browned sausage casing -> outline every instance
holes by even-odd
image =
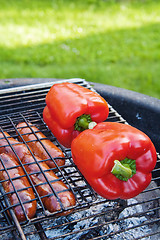
[[[51,212],[54,212],[62,209],[60,203],[61,202],[63,206],[65,208],[75,205],[75,200],[74,196],[72,192],[68,190],[67,186],[61,181],[59,179],[54,173],[46,164],[45,162],[40,162],[41,160],[40,158],[36,157],[36,159],[39,163],[39,167],[36,162],[34,158],[30,155],[26,155],[23,159],[23,164],[27,164],[25,167],[27,172],[29,173],[33,183],[36,187],[37,191],[42,198],[42,201],[46,209],[47,209]],[[49,186],[48,181],[50,182],[52,187],[57,194],[60,201],[59,203],[57,198],[53,193],[52,188]],[[40,167],[44,173],[45,171],[45,177],[43,174],[40,169]],[[49,194],[51,196],[45,197],[45,196]],[[46,175],[47,181],[45,178]]]
[[[7,153],[18,161],[18,159],[17,156],[22,160],[25,155],[30,154],[30,152],[26,146],[25,145],[25,144],[19,142],[13,138],[6,132],[4,132],[4,136],[2,132],[0,132],[0,153]],[[14,151],[12,149],[9,144],[9,143],[11,144],[14,150]],[[13,152],[15,151],[15,153]],[[17,155],[16,157],[16,153]]]
[[[51,184],[54,190],[57,194],[61,203],[62,203],[63,207],[65,208],[76,205],[75,204],[75,199],[74,195],[67,187],[63,182],[59,180],[59,179],[48,166],[45,162],[42,162],[42,159],[38,157],[34,158],[30,153],[30,152],[25,144],[19,142],[10,136],[8,133],[4,132],[5,136],[7,137],[15,152],[18,156],[23,164],[28,174],[31,174],[30,177],[37,190],[38,194],[42,197],[42,201],[44,205],[48,211],[53,212],[60,210],[61,210],[61,206],[58,200],[55,196],[51,188],[47,182],[42,171],[45,172],[45,175],[48,180]],[[15,156],[14,152],[13,151],[10,146],[3,146],[8,144],[6,139],[1,139],[3,135],[4,134],[0,133],[0,152],[6,152],[13,156]],[[39,162],[39,167],[35,160],[35,159]],[[45,196],[49,194],[51,196]],[[60,191],[65,191],[63,192],[58,192]]]
[[[2,181],[2,185],[6,193],[10,193],[8,195],[11,205],[13,205],[18,204],[18,205],[14,207],[15,215],[16,215],[18,220],[21,221],[27,220],[26,219],[24,212],[17,196],[17,193],[24,206],[25,212],[29,219],[33,218],[36,212],[36,203],[34,193],[28,181],[27,177],[24,176],[25,174],[22,168],[21,168],[13,157],[8,155],[9,154],[2,153],[0,156],[1,161],[0,162],[0,180]],[[16,195],[15,190],[15,188],[17,190],[18,190]],[[4,166],[7,168],[7,173],[4,167]],[[9,179],[9,176],[12,180],[12,183]],[[2,163],[2,161],[4,165],[3,167]],[[28,202],[28,203],[25,202],[29,201]]]
[[[50,158],[48,154],[48,152],[52,158],[61,157],[58,159],[59,158],[55,159],[55,160],[58,166],[62,166],[65,164],[65,160],[63,159],[64,155],[62,151],[53,143],[41,132],[40,132],[38,128],[29,123],[30,127],[24,122],[17,124],[17,128],[19,132],[32,150],[33,154],[39,157],[44,160],[48,159]],[[47,165],[52,168],[54,168],[56,167],[54,161],[50,160],[45,162],[47,163]],[[41,144],[40,142],[39,140],[41,140]],[[32,133],[34,132],[35,134]]]

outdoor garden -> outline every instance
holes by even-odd
[[[149,95],[160,99],[160,0],[66,0],[1,0],[0,15],[0,79],[17,78],[82,78],[88,81],[96,82],[132,90]]]

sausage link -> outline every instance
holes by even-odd
[[[29,219],[33,218],[36,212],[36,203],[34,193],[28,181],[27,177],[24,176],[25,174],[22,168],[21,168],[13,157],[8,155],[9,154],[2,153],[0,156],[1,161],[0,162],[0,180],[2,181],[2,185],[5,191],[8,195],[10,202],[12,206],[18,204],[17,206],[13,207],[15,214],[20,222],[26,220],[25,212]],[[18,195],[24,206],[25,214],[24,212],[17,196]],[[8,169],[6,173],[4,166]],[[17,195],[15,192],[15,188],[17,191]],[[11,182],[9,179],[10,176]]]
[[[33,157],[25,144],[21,143],[18,141],[14,139],[8,134],[4,132],[5,136],[7,136],[10,143],[11,143],[14,150],[21,161],[23,163],[26,170],[28,174],[31,174],[30,177],[37,190],[38,194],[42,197],[42,201],[46,209],[50,212],[54,212],[60,210],[61,210],[61,205],[58,200],[55,196],[51,188],[46,180],[47,179],[50,181],[52,186],[64,208],[70,207],[75,205],[76,201],[74,195],[67,187],[54,173],[48,166],[45,162],[42,162],[42,159],[38,157]],[[3,151],[8,153],[12,155],[13,156],[15,155],[10,146],[4,146],[4,148],[1,144],[7,145],[7,140],[3,138],[3,141],[0,140],[0,149],[3,149]],[[35,159],[39,162],[39,167],[35,160]],[[45,178],[43,173],[41,172],[45,172],[46,179]],[[69,213],[71,211],[67,211],[64,215]],[[1,137],[2,133],[0,133],[0,137],[1,139]],[[62,192],[59,191],[64,191]],[[49,196],[46,195],[51,195]]]
[[[45,207],[49,212],[53,212],[61,210],[61,206],[60,202],[61,202],[64,208],[75,205],[75,198],[73,194],[62,181],[59,180],[59,179],[54,173],[47,165],[45,162],[39,162],[42,160],[38,157],[35,157],[39,164],[39,167],[35,160],[31,155],[26,155],[23,159],[23,164],[27,164],[25,166],[26,170],[30,175],[30,177],[37,190],[37,191],[42,198],[42,201]],[[53,195],[52,186],[54,190],[58,197],[60,201],[59,202],[57,198],[54,194]],[[52,187],[51,188],[48,183],[49,181],[50,183]],[[45,177],[42,172],[45,172]],[[42,171],[40,170],[41,167]],[[48,195],[50,196],[45,196]]]
[[[19,142],[15,139],[10,136],[7,132],[4,132],[4,135],[1,131],[0,134],[0,153],[6,153],[8,154],[14,158],[18,161],[18,159],[17,156],[22,160],[25,155],[30,154],[30,152],[26,145],[24,144]],[[9,143],[11,144],[14,150],[14,151],[12,149],[9,144]],[[15,153],[13,152],[15,151]],[[17,155],[16,157],[16,153]]]
[[[17,128],[19,132],[27,143],[34,155],[35,155],[39,157],[44,160],[45,160],[50,158],[48,154],[49,153],[52,158],[61,157],[56,159],[55,160],[58,166],[63,166],[65,163],[64,155],[62,151],[41,132],[40,132],[38,128],[34,126],[30,123],[27,123],[31,126],[27,127],[29,126],[24,122],[17,124]],[[56,166],[54,162],[55,161],[49,160],[45,162],[47,163],[47,165],[51,168],[55,168]],[[18,139],[21,141],[21,138]],[[40,142],[39,140],[41,140],[41,144]],[[32,133],[34,132],[35,134]]]

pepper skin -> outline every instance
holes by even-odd
[[[157,157],[155,148],[152,142],[148,136],[139,130],[131,126],[125,124],[113,122],[104,122],[96,125],[92,130],[88,129],[83,132],[76,138],[72,142],[71,148],[73,160],[90,185],[98,194],[107,199],[113,200],[118,198],[125,199],[133,198],[144,190],[150,183],[152,177],[151,173],[156,164]]]
[[[46,99],[46,106],[43,112],[43,119],[59,142],[66,147],[70,147],[73,139],[78,136],[80,132],[88,128],[90,122],[98,123],[103,121],[107,119],[109,112],[108,104],[99,94],[79,85],[72,83],[66,82],[54,84],[51,88],[47,94]]]

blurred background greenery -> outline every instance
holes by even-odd
[[[97,82],[128,89],[143,93],[160,99],[160,0],[84,0],[6,0],[1,0],[0,15],[0,79],[9,78],[72,78],[76,77],[83,78],[89,81]]]

